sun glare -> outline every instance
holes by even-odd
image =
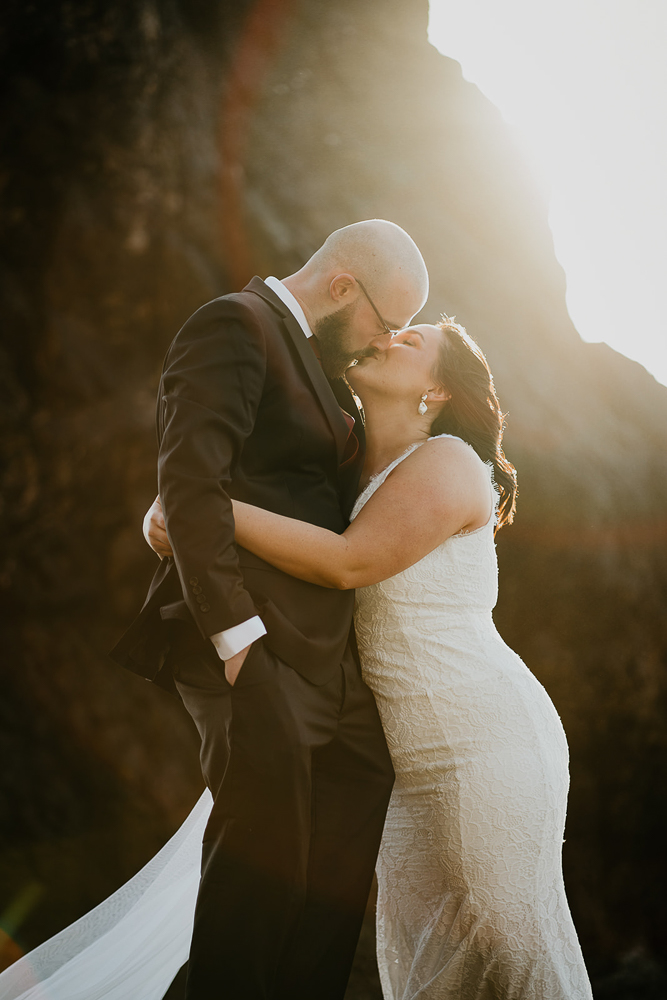
[[[667,86],[667,3],[660,0],[512,0],[430,0],[429,40],[444,54],[460,62],[465,78],[476,84],[517,130],[532,162],[551,192],[549,217],[556,254],[567,275],[567,307],[580,334],[585,340],[605,342],[643,365],[667,385],[667,322],[661,300],[667,269]]]

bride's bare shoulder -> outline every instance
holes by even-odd
[[[423,473],[427,470],[436,479],[442,478],[449,479],[453,474],[461,475],[473,482],[487,483],[488,479],[488,470],[486,465],[478,455],[472,446],[459,437],[448,435],[440,435],[428,439],[424,444],[414,450],[401,464],[408,475],[412,476]]]
[[[429,439],[396,467],[389,478],[394,480],[392,491],[395,497],[401,494],[423,504],[431,510],[458,510],[463,520],[461,527],[470,530],[488,521],[492,501],[489,485],[489,469],[471,446],[460,438],[447,436],[437,436]]]

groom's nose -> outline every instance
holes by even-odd
[[[383,352],[388,348],[392,341],[392,335],[388,333],[378,334],[370,343],[368,347],[372,350],[378,352]]]

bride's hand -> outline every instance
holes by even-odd
[[[161,559],[173,556],[173,552],[166,531],[164,517],[159,496],[155,500],[145,515],[143,522],[143,534],[147,543]],[[247,504],[232,501],[235,517],[242,516],[242,512],[247,509],[252,510]]]
[[[145,515],[143,522],[143,534],[146,541],[161,559],[172,556],[173,552],[166,531],[165,523],[159,495]]]

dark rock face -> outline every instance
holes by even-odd
[[[3,9],[3,331],[2,386],[3,515],[2,536],[3,650],[2,903],[33,899],[17,936],[29,945],[88,908],[149,857],[190,807],[200,785],[195,736],[176,702],[112,666],[105,653],[137,611],[155,563],[137,533],[143,511],[155,492],[154,399],[162,355],[175,330],[199,304],[230,288],[221,256],[218,183],[220,95],[229,47],[244,11],[240,2],[228,10],[189,3],[45,3],[9,4]]]
[[[140,520],[155,491],[153,399],[163,352],[185,317],[203,301],[239,286],[253,273],[285,275],[298,268],[331,230],[362,218],[387,217],[406,227],[424,252],[433,283],[425,320],[453,312],[486,351],[508,419],[506,451],[518,468],[521,492],[516,525],[500,533],[501,586],[497,626],[549,690],[562,716],[572,751],[572,789],[565,858],[569,898],[591,967],[612,984],[614,957],[640,947],[660,958],[665,938],[665,695],[667,542],[667,391],[638,366],[603,346],[582,344],[565,312],[563,275],[555,260],[544,206],[497,111],[426,40],[427,3],[294,0],[102,3],[7,3],[3,15],[3,304],[2,383],[3,517],[0,580],[6,612],[3,623],[2,901],[33,900],[17,937],[30,946],[93,904],[137,868],[185,815],[199,789],[196,740],[187,718],[169,697],[106,663],[105,652],[139,607],[154,564],[140,537]]]

